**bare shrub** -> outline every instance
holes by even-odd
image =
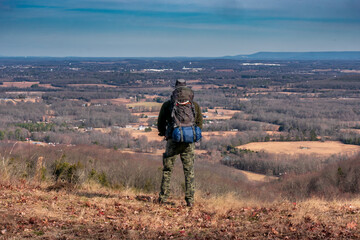
[[[289,175],[282,178],[280,182],[272,187],[269,187],[281,193],[283,197],[290,199],[303,199],[311,197],[320,197],[330,199],[356,197],[360,192],[359,183],[360,185],[360,164],[359,160],[360,156],[359,156],[328,165],[320,171],[296,176],[297,175]]]

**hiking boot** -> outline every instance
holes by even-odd
[[[175,203],[165,200],[163,200],[159,198],[155,200],[154,203],[165,205],[170,205],[174,206],[175,204]]]

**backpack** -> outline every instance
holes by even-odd
[[[196,118],[195,114],[195,109],[193,101],[194,95],[193,91],[190,88],[181,86],[183,87],[177,87],[173,92],[171,98],[171,115],[173,126],[173,127],[186,126],[190,126],[195,125],[195,118]]]
[[[175,89],[172,94],[171,99],[171,118],[172,120],[170,128],[168,128],[172,130],[171,137],[175,142],[185,142],[190,143],[199,141],[201,138],[201,132],[200,128],[195,125],[196,114],[195,107],[193,100],[194,96],[194,92],[188,87],[184,86],[180,86]]]

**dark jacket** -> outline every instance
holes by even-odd
[[[167,100],[169,101],[164,102],[159,113],[157,127],[158,125],[159,135],[161,136],[165,136],[166,130],[169,123],[171,123],[172,119],[171,118],[171,100]],[[195,121],[195,125],[201,128],[202,128],[203,124],[203,119],[201,109],[199,105],[195,102],[194,101],[195,110],[195,114],[196,116]]]

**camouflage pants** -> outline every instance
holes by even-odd
[[[163,173],[161,185],[161,190],[158,198],[162,201],[166,201],[170,194],[170,181],[172,172],[176,158],[179,153],[183,165],[183,169],[185,177],[185,198],[186,202],[193,203],[194,201],[194,163],[195,153],[194,155],[195,143],[178,143],[174,142],[170,139],[169,139],[166,146],[166,151],[163,155]]]

